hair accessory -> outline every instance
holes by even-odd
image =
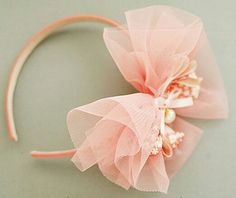
[[[170,178],[176,174],[190,156],[200,138],[202,130],[186,121],[181,117],[188,117],[200,119],[224,119],[228,116],[227,100],[221,78],[200,18],[184,11],[166,6],[153,6],[145,8],[126,12],[127,25],[121,25],[111,20],[96,16],[88,16],[82,19],[91,19],[104,22],[116,27],[104,29],[104,41],[111,55],[125,79],[141,93],[105,98],[86,105],[81,106],[70,111],[67,118],[68,127],[75,149],[65,151],[47,152],[32,151],[32,157],[71,157],[75,165],[82,171],[96,164],[106,178],[126,189],[132,187],[142,191],[154,191],[167,192]],[[32,49],[53,30],[58,26],[52,25],[42,31],[40,36],[36,36],[26,47],[24,52],[19,56],[11,74],[6,95],[6,113],[10,135],[12,139],[17,140],[16,136],[12,111],[12,100],[17,77],[24,61]],[[61,20],[60,26],[69,22]],[[81,20],[81,16],[72,20],[72,21]]]

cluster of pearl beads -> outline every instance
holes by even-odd
[[[153,141],[152,145],[151,145],[152,147],[151,154],[154,155],[158,154],[162,149],[163,144],[162,137],[159,135],[153,134],[153,136],[154,136],[152,141]]]
[[[181,93],[176,97],[181,98],[191,97],[194,98],[198,98],[200,90],[200,83],[202,80],[202,78],[199,78],[195,73],[195,71],[192,72],[172,81],[171,83],[167,88],[165,94],[166,98],[172,92],[176,92]],[[154,155],[158,154],[162,150],[164,153],[164,149],[168,148],[171,150],[177,147],[177,146],[182,140],[184,136],[184,132],[175,132],[173,131],[168,134],[160,134],[160,130],[156,130],[154,135],[151,154]],[[172,123],[176,118],[176,114],[174,110],[169,108],[164,109],[165,113],[164,120],[167,125]],[[197,64],[195,60],[194,60],[190,62],[190,68],[196,68]]]
[[[168,135],[168,140],[172,148],[176,148],[177,145],[181,142],[182,142],[183,136],[184,138],[184,133],[182,132],[175,132],[175,133]]]
[[[163,141],[163,136],[159,134],[160,135],[156,135],[156,137],[155,137],[151,146],[152,146],[151,155],[156,155],[161,151],[162,151],[164,146],[166,145],[164,144],[169,144],[173,150],[174,149],[175,149],[180,142],[182,142],[183,136],[184,138],[184,133],[182,132],[176,132],[174,133],[169,135],[165,135],[165,140],[167,140],[167,142]]]
[[[152,140],[152,145],[151,143],[152,148],[151,153],[152,155],[156,155],[161,151],[163,150],[163,146],[168,143],[172,148],[176,148],[179,143],[182,142],[183,136],[184,138],[184,133],[182,132],[175,132],[168,134],[163,135],[165,136],[164,138],[162,133],[161,135],[158,130],[155,131],[155,127],[153,128],[155,132],[156,133],[153,133]],[[172,109],[166,108],[165,111],[165,123],[168,124],[172,123],[175,119],[176,118],[176,114],[174,110]],[[163,141],[163,137],[164,139],[168,142]]]

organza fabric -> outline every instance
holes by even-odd
[[[103,175],[113,182],[127,189],[133,187],[142,191],[154,191],[167,192],[170,179],[183,165],[189,157],[200,139],[202,131],[181,118],[179,116],[203,119],[219,119],[226,118],[228,113],[227,100],[222,82],[212,51],[210,47],[200,18],[181,10],[165,6],[153,6],[145,8],[126,12],[127,25],[117,28],[109,28],[104,30],[104,40],[108,49],[124,78],[140,92],[133,94],[102,99],[74,109],[68,113],[67,123],[72,140],[77,150],[72,160],[82,172],[97,163]],[[159,96],[164,85],[170,78],[173,71],[182,66],[189,59],[197,61],[198,65],[196,73],[203,78],[199,97],[195,100],[192,106],[174,109],[178,116],[170,126],[175,131],[182,131],[185,135],[183,142],[174,150],[174,155],[170,158],[164,157],[161,152],[156,155],[150,155],[151,151],[150,142],[153,125],[160,126],[161,120],[161,112],[155,105],[155,98]]]

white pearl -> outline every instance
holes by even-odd
[[[175,134],[173,134],[168,137],[171,144],[174,144],[177,140],[177,138]]]
[[[166,109],[165,116],[165,123],[169,124],[173,122],[175,120],[176,116],[176,114],[174,110],[172,109]]]

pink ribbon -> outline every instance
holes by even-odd
[[[166,99],[163,97],[158,97],[154,99],[155,106],[159,109],[161,110],[161,117],[160,132],[163,136],[165,133],[165,109],[169,108],[173,109],[175,108],[179,108],[188,107],[193,105],[193,99],[192,97],[182,98],[178,98],[179,92],[171,92],[168,96],[168,98]]]

